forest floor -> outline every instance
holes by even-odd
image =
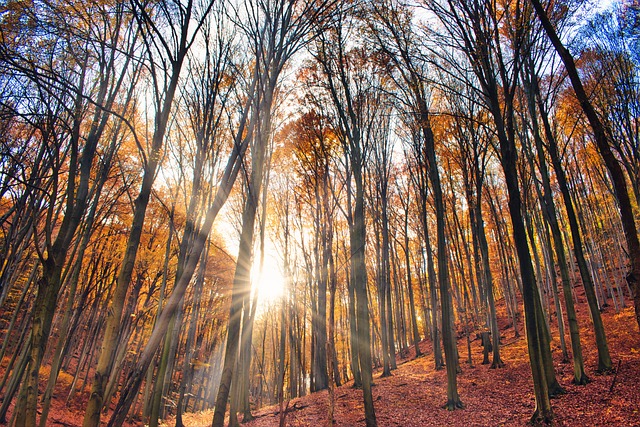
[[[461,337],[458,344],[462,372],[457,377],[459,394],[466,408],[450,412],[441,408],[446,399],[446,370],[435,370],[430,341],[424,341],[419,345],[425,356],[416,359],[413,347],[404,358],[397,357],[398,369],[394,370],[391,377],[381,378],[379,371],[374,374],[373,397],[379,427],[444,426],[517,426],[526,424],[535,409],[532,383],[522,319],[518,323],[520,337],[516,339],[514,328],[506,323],[503,301],[498,305],[502,344],[501,354],[506,367],[491,370],[488,365],[482,365],[482,348],[478,339],[471,343],[473,367],[468,364],[466,337]],[[640,336],[630,301],[622,311],[616,314],[613,306],[608,306],[602,313],[615,372],[604,374],[597,374],[597,351],[584,295],[578,291],[577,307],[586,372],[592,381],[585,386],[572,385],[572,362],[562,362],[557,330],[552,326],[553,340],[551,344],[558,380],[567,393],[552,400],[556,426],[640,426]],[[80,392],[66,402],[73,376],[62,372],[57,383],[47,426],[81,427],[84,410],[89,392],[87,384],[80,386]],[[285,423],[287,427],[328,426],[328,392],[323,391],[289,401]],[[364,416],[362,391],[353,388],[350,382],[335,390],[335,426],[342,427],[364,426]],[[249,427],[279,426],[279,409],[276,405],[255,410],[256,420],[243,425]],[[211,411],[184,415],[184,422],[187,427],[210,427],[213,416]],[[41,374],[43,390],[48,376],[48,366],[44,366]],[[172,427],[176,422],[169,418],[162,427]],[[126,426],[141,426],[133,421]],[[0,370],[1,375],[6,365],[1,363]],[[109,416],[103,416],[104,426]],[[10,408],[7,420],[12,416]]]
[[[380,372],[374,374],[373,396],[377,420],[379,427],[444,426],[507,426],[526,425],[535,409],[532,380],[525,338],[520,320],[520,337],[516,339],[513,327],[501,329],[501,353],[505,366],[499,369],[490,369],[488,365],[482,365],[482,348],[478,339],[472,343],[473,368],[468,365],[466,338],[461,338],[458,345],[462,372],[457,378],[460,397],[465,406],[463,410],[448,411],[442,408],[446,400],[446,370],[435,370],[430,342],[423,341],[420,346],[425,356],[415,359],[414,348],[405,359],[397,359],[399,369],[392,371],[392,377],[380,378]],[[640,426],[640,336],[631,303],[617,315],[612,306],[606,308],[603,315],[614,371],[607,374],[597,374],[597,351],[586,304],[582,295],[582,302],[577,304],[586,373],[592,381],[585,386],[572,385],[573,373],[571,361],[563,362],[557,331],[553,331],[555,338],[551,343],[558,381],[567,392],[552,400],[555,424],[559,426]],[[328,426],[328,410],[329,400],[327,390],[289,401],[285,423],[287,427]],[[353,388],[351,382],[335,389],[335,427],[365,426],[362,391]],[[255,420],[242,425],[248,427],[278,426],[280,422],[279,406],[270,406],[254,411]],[[212,411],[202,413],[185,415],[185,425],[190,427],[211,426]],[[173,426],[172,420],[167,420],[165,427]]]

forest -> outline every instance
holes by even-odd
[[[605,425],[640,426],[640,4],[634,0],[132,0],[4,0],[0,10],[0,426],[248,426]]]

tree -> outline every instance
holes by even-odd
[[[367,272],[365,260],[366,229],[364,200],[365,196],[365,165],[369,150],[369,143],[365,138],[365,127],[375,119],[373,112],[375,95],[370,84],[370,76],[365,72],[368,52],[357,48],[349,49],[346,42],[348,35],[355,27],[349,5],[338,9],[328,28],[318,32],[313,54],[319,68],[318,82],[328,95],[336,117],[336,126],[337,136],[343,148],[349,169],[347,189],[348,205],[347,209],[352,220],[350,224],[351,281],[350,285],[355,289],[355,314],[356,344],[360,376],[362,383],[365,412],[365,419],[367,426],[377,426],[372,393],[372,369],[369,306],[367,288]],[[353,206],[350,202],[353,190]],[[351,179],[355,188],[351,187]]]
[[[492,141],[488,127],[486,113],[476,101],[473,92],[473,77],[468,75],[463,77],[463,82],[457,82],[453,79],[444,85],[450,85],[450,90],[444,89],[448,99],[449,109],[453,117],[455,138],[457,145],[459,167],[461,171],[465,195],[469,208],[469,218],[476,269],[477,282],[482,303],[487,305],[489,309],[488,320],[492,343],[492,359],[491,368],[500,368],[504,366],[500,353],[500,332],[498,327],[494,293],[494,284],[493,275],[490,267],[491,262],[485,227],[483,208],[483,190],[487,165],[492,157],[489,147]],[[446,77],[442,75],[443,81],[447,81]]]
[[[630,269],[625,278],[632,289],[637,322],[640,328],[640,243],[627,186],[626,179],[618,161],[612,151],[606,135],[605,129],[592,104],[583,86],[572,55],[565,47],[559,37],[547,12],[539,0],[532,0],[533,7],[546,33],[564,64],[578,100],[593,131],[596,145],[610,175],[618,205],[623,230],[628,248],[630,263]]]
[[[317,303],[312,305],[312,369],[313,377],[311,383],[311,391],[325,390],[329,385],[329,376],[327,350],[327,305],[326,297],[332,274],[331,267],[334,263],[333,244],[333,230],[335,203],[333,195],[335,186],[330,171],[336,152],[336,145],[335,137],[329,126],[329,119],[312,110],[303,115],[291,125],[290,136],[293,147],[293,154],[299,165],[297,169],[301,179],[301,193],[306,194],[303,199],[313,213],[315,273],[315,282],[317,286]]]
[[[15,7],[4,22],[8,37],[2,47],[3,68],[13,73],[15,79],[25,85],[25,94],[33,99],[33,104],[17,98],[12,101],[16,116],[28,117],[35,134],[40,134],[39,166],[31,170],[45,175],[33,175],[36,192],[40,192],[44,209],[30,212],[36,220],[31,226],[39,230],[30,235],[42,269],[42,274],[37,283],[38,290],[33,309],[28,352],[23,352],[24,362],[21,369],[14,371],[15,385],[26,368],[28,372],[23,382],[15,412],[15,425],[36,426],[39,374],[49,337],[57,301],[66,275],[75,263],[68,257],[80,231],[92,198],[104,183],[107,173],[95,173],[98,168],[109,170],[112,154],[100,159],[103,135],[115,116],[126,111],[126,98],[122,96],[122,88],[130,70],[127,55],[135,44],[135,38],[128,28],[122,7],[112,4],[95,5],[88,7],[84,16],[75,16],[71,22],[65,20],[66,4],[49,4],[36,14],[29,8]],[[35,39],[38,41],[41,57],[23,49]],[[109,18],[98,18],[100,12],[109,13]],[[46,422],[46,408],[40,423]],[[98,160],[107,162],[98,167]],[[81,20],[85,25],[76,26]],[[34,105],[38,110],[29,111]],[[30,26],[21,26],[28,21]]]
[[[287,62],[306,41],[306,37],[312,25],[321,22],[331,6],[331,2],[323,2],[319,5],[314,2],[298,2],[260,1],[245,4],[244,16],[238,15],[238,20],[248,18],[248,23],[244,30],[252,47],[255,62],[253,74],[257,80],[256,100],[252,112],[256,127],[255,132],[252,136],[251,162],[251,174],[247,181],[248,195],[243,213],[240,245],[229,317],[230,321],[225,352],[225,360],[214,415],[213,426],[222,426],[233,375],[235,358],[238,350],[240,329],[240,309],[250,289],[250,273],[255,219],[260,196],[264,168],[267,161],[267,150],[271,135],[272,125],[272,110],[281,73]],[[233,425],[235,416],[232,405],[230,417]]]
[[[125,300],[131,279],[144,224],[146,212],[165,140],[165,136],[182,68],[187,54],[212,7],[213,3],[178,5],[177,9],[164,7],[165,3],[158,4],[155,9],[143,3],[135,2],[133,12],[133,17],[138,25],[145,48],[145,54],[150,70],[152,83],[153,103],[155,110],[155,126],[148,154],[141,152],[144,162],[144,172],[140,190],[134,204],[134,212],[130,232],[117,282],[105,328],[105,334],[83,423],[83,427],[96,426],[100,423],[100,414],[104,404],[105,390],[116,352]],[[176,24],[181,28],[179,33],[171,31],[164,33],[164,26]],[[195,20],[195,29],[191,34],[189,29],[192,24],[192,16]],[[173,16],[171,10],[175,10],[176,16]]]
[[[615,3],[608,9],[593,16],[581,30],[578,42],[581,46],[581,54],[577,66],[583,74],[583,83],[586,87],[587,92],[591,92],[591,100],[601,120],[607,134],[608,141],[626,172],[636,201],[640,199],[640,153],[638,149],[638,134],[635,130],[634,118],[639,110],[638,83],[640,67],[638,52],[638,36],[633,22],[638,13],[632,6],[622,3]]]
[[[558,263],[561,276],[563,292],[569,325],[572,349],[574,372],[574,384],[583,385],[589,381],[584,370],[580,337],[572,293],[567,260],[552,192],[550,178],[543,143],[536,116],[536,96],[539,95],[538,78],[535,72],[532,58],[527,58],[525,62],[526,74],[522,77],[527,95],[527,104],[532,118],[531,122],[533,137],[538,159],[538,167],[542,181],[543,190],[540,198],[543,209],[543,215],[550,228],[554,244],[554,248]],[[558,323],[563,324],[559,313]]]
[[[522,62],[522,51],[525,47],[525,31],[528,14],[517,1],[498,6],[503,10],[513,10],[513,15],[505,15],[505,22],[500,22],[496,3],[478,1],[471,4],[450,0],[445,3],[429,1],[428,5],[444,24],[448,37],[466,57],[481,85],[481,94],[493,119],[499,145],[499,157],[505,177],[509,198],[509,212],[513,229],[513,237],[518,255],[525,311],[529,354],[537,406],[531,421],[549,422],[553,416],[549,398],[549,389],[553,384],[550,380],[553,376],[553,366],[550,366],[551,357],[542,314],[522,210],[522,202],[517,165],[516,131],[514,119],[514,100],[519,72]],[[500,27],[509,35],[511,50],[508,63],[499,38]]]
[[[201,214],[213,196],[213,188],[206,182],[215,182],[219,177],[220,167],[226,148],[224,143],[223,118],[234,87],[224,80],[231,74],[232,60],[232,34],[224,33],[224,20],[217,10],[203,26],[203,39],[205,43],[205,60],[202,64],[194,58],[189,58],[190,84],[184,91],[183,97],[187,100],[185,113],[193,135],[193,146],[189,146],[188,139],[177,136],[173,138],[178,146],[175,151],[180,154],[177,160],[179,171],[178,176],[191,179],[189,194],[185,194],[187,204],[184,231],[180,237],[176,271],[176,280],[182,276],[187,256],[193,245],[196,234],[200,232],[203,218]],[[179,344],[178,335],[184,308],[180,308],[172,319],[166,335],[155,384],[149,424],[154,427],[163,413],[160,408],[162,398],[171,381],[172,363],[175,359],[176,348]],[[204,255],[200,263],[195,287],[201,290],[195,292],[196,297],[201,295],[207,259]],[[186,347],[187,352],[191,352],[195,337],[195,315],[190,324]],[[189,370],[189,356],[184,358],[183,375],[183,384]],[[159,304],[160,311],[163,304]],[[181,186],[178,182],[176,188]]]
[[[448,265],[448,254],[445,229],[446,214],[436,150],[436,142],[431,125],[431,115],[428,102],[429,90],[426,80],[426,70],[424,65],[415,63],[419,61],[411,56],[411,52],[415,47],[414,34],[401,32],[403,28],[411,28],[407,23],[411,21],[411,15],[389,6],[375,9],[376,15],[384,24],[389,42],[384,43],[379,31],[375,33],[379,42],[387,56],[387,60],[393,63],[400,75],[398,86],[407,88],[405,96],[416,128],[420,130],[421,135],[415,139],[412,148],[416,159],[420,159],[419,166],[426,168],[435,208],[436,220],[438,279],[442,311],[442,328],[447,374],[447,402],[444,406],[450,410],[463,407],[457,391],[457,356],[456,341],[451,326],[453,322],[453,309],[450,292],[450,283]]]

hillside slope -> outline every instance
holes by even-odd
[[[373,390],[378,425],[382,427],[441,426],[502,426],[525,425],[534,411],[535,406],[524,334],[515,339],[513,328],[502,330],[504,369],[489,369],[489,365],[481,365],[482,351],[478,340],[472,343],[473,368],[467,364],[466,341],[462,340],[458,343],[463,372],[458,376],[459,391],[466,409],[450,412],[442,409],[446,396],[446,372],[435,371],[429,342],[421,342],[421,348],[427,355],[417,359],[398,360],[400,364],[391,377],[379,379],[379,374],[374,375],[375,385]],[[551,341],[558,379],[567,392],[552,401],[557,426],[640,426],[640,336],[630,305],[617,315],[610,306],[603,314],[612,359],[618,373],[602,375],[594,372],[597,366],[597,355],[585,305],[581,304],[579,308],[585,367],[592,382],[585,386],[572,385],[572,363],[562,363],[558,340]],[[327,426],[328,393],[324,391],[290,401],[285,426]],[[349,383],[335,390],[335,427],[364,426],[362,394]],[[249,427],[278,426],[280,419],[278,406],[261,408],[253,414],[258,418],[244,426]],[[212,418],[211,411],[199,414],[188,414],[184,421],[191,427],[209,426]],[[168,420],[166,426],[174,425]]]

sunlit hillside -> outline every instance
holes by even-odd
[[[353,426],[638,425],[638,341],[640,329],[640,8],[637,1],[453,0],[130,0],[6,0],[0,7],[0,423],[13,427],[82,426]]]

